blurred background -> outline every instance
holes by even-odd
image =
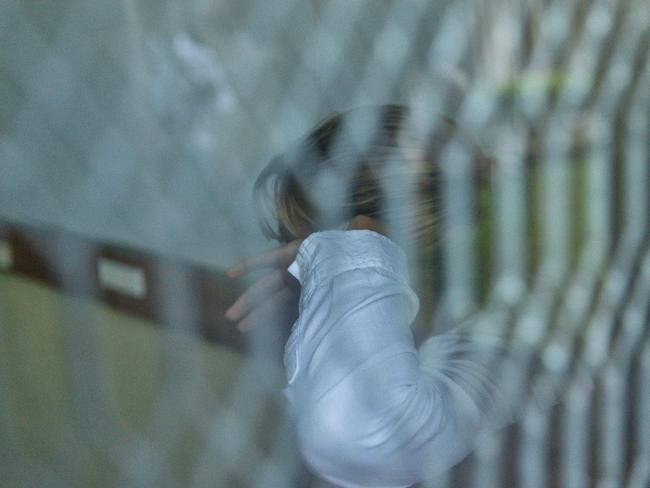
[[[0,487],[283,487],[328,486],[308,473],[301,462],[283,406],[282,340],[269,331],[240,335],[222,315],[246,284],[225,277],[225,268],[272,245],[260,232],[251,201],[252,182],[265,163],[333,111],[381,103],[401,103],[415,108],[415,122],[425,129],[439,113],[451,116],[492,161],[487,178],[476,178],[475,156],[449,139],[441,150],[446,239],[431,255],[419,256],[409,249],[423,307],[415,329],[419,341],[471,317],[473,329],[536,352],[518,371],[508,371],[506,381],[520,397],[523,418],[510,429],[482,438],[474,453],[459,466],[421,486],[442,487],[650,487],[650,157],[650,5],[647,0],[275,0],[123,0],[1,0],[0,15]],[[543,394],[530,403],[526,392],[532,383]]]

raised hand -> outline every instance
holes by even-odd
[[[269,272],[258,279],[240,296],[226,312],[225,316],[230,320],[237,323],[237,327],[242,331],[246,331],[260,325],[280,327],[286,330],[291,326],[298,316],[298,304],[300,293],[300,286],[298,282],[287,270],[288,266],[293,262],[300,246],[304,239],[298,239],[289,243],[248,259],[230,268],[226,273],[232,278],[239,278],[251,272],[269,268]],[[344,230],[366,229],[386,234],[386,230],[378,220],[364,215],[358,215],[338,228]]]
[[[237,327],[242,331],[246,331],[258,326],[265,326],[278,327],[288,330],[298,316],[298,302],[300,294],[300,286],[297,280],[286,270],[294,259],[303,240],[299,239],[248,259],[230,268],[226,273],[233,278],[238,278],[256,270],[269,269],[267,273],[255,281],[233,304],[225,313],[226,318],[237,323]]]

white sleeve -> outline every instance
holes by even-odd
[[[344,487],[372,486],[391,487],[409,486],[457,463],[470,452],[484,419],[485,382],[479,369],[462,362],[442,362],[436,359],[438,352],[433,352],[427,361],[418,356],[409,327],[417,312],[420,303],[409,285],[406,258],[400,247],[386,237],[371,231],[326,231],[313,234],[304,241],[289,271],[300,281],[302,286],[299,315],[286,346],[284,358],[288,380],[285,391],[295,420],[300,450],[308,465],[323,478]],[[439,338],[425,346],[431,351],[444,351],[445,338]]]

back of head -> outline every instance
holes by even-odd
[[[255,200],[264,233],[269,237],[284,242],[306,237],[316,231],[336,228],[357,215],[369,216],[385,224],[390,231],[394,222],[410,221],[408,237],[427,247],[437,240],[441,211],[439,193],[440,169],[436,158],[441,143],[457,129],[451,120],[439,116],[435,127],[419,130],[412,125],[410,109],[399,105],[380,105],[359,108],[329,116],[289,150],[275,157],[260,173],[254,187]]]

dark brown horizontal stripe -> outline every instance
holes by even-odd
[[[38,226],[0,220],[0,240],[8,245],[3,272],[20,274],[42,282],[62,292],[93,299],[125,312],[145,319],[154,324],[192,333],[208,341],[243,352],[247,349],[246,339],[224,316],[224,312],[242,291],[241,282],[231,279],[221,271],[200,266],[181,260],[118,244],[99,241],[58,227]],[[144,282],[143,294],[133,294],[118,287],[108,288],[100,279],[99,262],[118,269],[117,277],[142,275]],[[0,249],[0,265],[4,261]]]

